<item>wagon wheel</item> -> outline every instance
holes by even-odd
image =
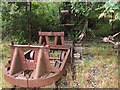
[[[71,63],[72,64],[73,64],[74,54],[74,50],[73,45],[70,49],[71,53],[70,51]]]
[[[55,67],[58,68],[60,67],[61,63],[60,62],[64,61],[63,60],[65,55],[65,51],[62,51],[60,57],[60,61],[59,63],[58,61],[55,63]]]
[[[64,70],[63,72],[63,76],[67,76],[67,70]]]
[[[59,68],[60,64],[61,63],[57,61],[55,64],[55,67],[58,68]]]
[[[65,51],[63,51],[61,52],[60,61],[63,61],[65,55]]]
[[[65,56],[65,51],[63,51],[61,52],[60,61],[64,61],[63,60]],[[67,74],[67,70],[64,70],[63,72],[63,76],[66,76]]]
[[[34,51],[31,51],[30,54],[30,59],[33,60],[34,58]]]

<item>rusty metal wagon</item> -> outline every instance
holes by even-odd
[[[12,43],[8,45],[11,47],[11,61],[10,59],[5,67],[4,72],[5,80],[9,83],[16,86],[21,87],[27,88],[28,87],[41,87],[52,84],[59,80],[62,76],[66,74],[65,70],[66,66],[66,64],[70,62],[70,47],[65,45],[64,44],[64,32],[39,32],[40,37],[39,41],[39,45],[14,45],[13,41]],[[50,44],[49,39],[50,36],[54,36],[55,37],[53,45]],[[51,53],[55,53],[53,55],[53,57]],[[57,54],[56,56],[56,52],[58,52]]]

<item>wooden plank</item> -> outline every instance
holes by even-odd
[[[70,48],[69,46],[63,45],[55,45],[57,46],[53,45],[50,45],[50,49],[56,49],[61,50],[62,49],[66,50]]]
[[[63,46],[64,44],[64,38],[65,37],[61,36],[61,42]]]
[[[44,46],[32,45],[10,45],[8,46],[15,47],[21,47],[26,48],[24,47],[28,48],[27,47],[33,48],[31,47],[36,48],[42,48],[46,46]]]
[[[42,36],[64,36],[64,32],[40,32],[39,30],[39,35]]]
[[[60,60],[60,58],[54,57],[49,57],[50,60]]]
[[[49,45],[49,41],[48,36],[45,36],[47,45]]]
[[[54,45],[57,45],[57,38],[59,37],[55,36],[54,43]]]
[[[42,43],[42,36],[40,36],[39,41],[39,45],[43,44]]]

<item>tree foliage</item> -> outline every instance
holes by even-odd
[[[110,17],[110,21],[109,19],[110,23],[113,21],[120,20],[120,1],[118,0],[114,1],[114,2],[111,0],[107,2],[103,5],[103,7],[104,11],[99,15],[99,18],[102,18],[104,16],[109,16]],[[114,14],[114,18],[112,18],[112,14]],[[99,7],[99,9],[100,9],[100,8]]]
[[[73,40],[78,40],[80,34],[83,33],[87,33],[87,35],[90,35],[95,36],[92,29],[96,29],[100,30],[101,34],[109,34],[109,33],[112,28],[115,29],[120,27],[116,26],[119,24],[114,24],[115,25],[111,27],[108,22],[108,21],[113,24],[114,21],[115,22],[119,23],[120,17],[120,1],[112,2],[112,0],[107,1],[109,2],[73,2],[69,3],[71,8],[70,9],[71,21],[68,20],[68,23],[76,25],[70,29],[61,27],[61,23],[59,15],[60,7],[62,11],[63,10],[64,10],[66,6],[66,4],[58,2],[54,3],[55,2],[48,2],[50,3],[44,2],[3,2],[1,3],[2,11],[2,17],[1,15],[2,21],[2,39],[6,39],[13,40],[21,44],[25,44],[29,42],[34,42],[38,41],[39,37],[38,35],[38,31],[56,31],[63,31],[67,32],[69,39]]]
[[[101,34],[98,35],[101,35],[110,34],[115,32],[119,30],[111,31],[114,29],[118,29],[118,26],[116,26],[116,22],[119,23],[120,11],[119,13],[120,9],[120,1],[111,2],[113,1],[111,0],[107,2],[73,2],[72,5],[72,12],[75,13],[75,17],[80,19],[79,22],[76,20],[81,26],[82,23],[84,27],[84,25],[83,22],[86,17],[87,17],[88,21],[88,30],[86,31],[91,32],[92,35],[94,36],[93,30],[90,29],[98,29]],[[115,22],[113,26],[113,24],[114,20]],[[81,31],[81,30],[82,29],[78,30]],[[109,24],[108,22],[109,20]]]
[[[8,2],[4,2],[3,4],[2,2],[2,27],[3,31],[2,36],[3,34],[2,39],[3,39],[7,36],[11,39],[17,42],[22,44],[23,43],[27,43],[31,41],[33,42],[37,40],[38,40],[38,31],[42,30],[43,31],[59,31],[59,27],[60,23],[58,16],[59,12],[59,6],[62,4],[58,3],[51,3],[53,2],[48,3],[44,3],[40,2],[41,3],[33,2],[32,1],[31,6],[29,2],[18,2],[12,3]]]

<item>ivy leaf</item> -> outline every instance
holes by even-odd
[[[111,22],[114,20],[110,19],[109,20],[110,25],[111,23]]]
[[[112,0],[109,2],[111,7],[113,7],[114,6],[116,2],[113,2]]]
[[[91,11],[92,9],[93,8],[89,8],[88,11]]]
[[[116,18],[120,20],[120,13],[117,13],[116,16]]]
[[[98,19],[102,18],[105,14],[106,13],[102,13],[100,14]]]
[[[87,16],[90,14],[86,12],[84,15]]]
[[[109,12],[114,13],[114,10],[110,9],[112,10],[109,10]]]
[[[115,9],[119,9],[119,7],[120,6],[116,5],[112,8]]]
[[[110,7],[110,3],[108,2],[107,1],[104,5],[105,8]]]
[[[116,2],[108,1],[110,2],[106,2],[104,5],[105,8],[107,9],[114,6]],[[116,6],[115,8],[117,8]]]
[[[78,12],[78,9],[75,9],[75,12]]]

